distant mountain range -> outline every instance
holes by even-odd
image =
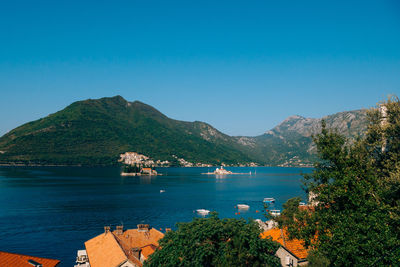
[[[310,118],[306,118],[299,116],[292,116],[286,119],[276,127],[260,136],[254,137],[245,137],[239,138],[239,142],[250,144],[252,143],[252,149],[256,156],[273,165],[286,166],[298,166],[311,165],[316,158],[316,149],[311,136],[321,131],[321,121],[325,120],[328,128],[335,129],[341,134],[351,139],[355,139],[358,136],[363,135],[367,128],[367,123],[366,110],[356,110],[337,113],[321,118],[316,119]]]
[[[120,96],[75,102],[64,109],[41,119],[27,123],[11,131],[0,138],[0,163],[5,164],[76,165],[116,165],[120,153],[131,151],[146,155],[156,160],[167,160],[174,164],[180,158],[193,163],[238,165],[255,163],[261,165],[299,166],[308,165],[315,159],[315,149],[312,142],[311,135],[319,132],[321,119],[311,119],[298,116],[289,117],[276,127],[262,135],[254,137],[237,137],[225,135],[207,123],[197,121],[187,122],[170,119],[154,108],[138,101],[129,102]],[[342,112],[326,117],[327,126],[337,128],[340,133],[353,138],[366,130],[366,110],[355,110],[357,111]]]

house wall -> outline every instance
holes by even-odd
[[[284,248],[281,246],[277,251],[275,255],[280,258],[281,262],[281,265],[286,267],[289,266],[305,266],[309,263],[307,261],[301,262],[299,263],[297,258],[294,256]],[[293,265],[288,265],[288,263],[290,263]]]

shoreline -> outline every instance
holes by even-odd
[[[1,166],[8,167],[118,167],[118,165],[90,165],[74,164],[76,165],[70,164],[33,164],[11,163],[0,163],[0,168]],[[272,167],[291,168],[313,168],[313,166],[312,165],[300,166],[281,166],[275,165],[277,166],[267,165],[264,165],[260,166],[227,166],[225,167],[244,168],[249,168],[268,167]],[[201,167],[193,166],[189,167],[181,166],[160,166],[155,168],[208,168],[217,167],[219,166],[205,167]],[[237,174],[247,174],[245,173],[234,173]],[[205,174],[209,174],[207,173],[202,173]]]
[[[240,175],[251,174],[249,173],[233,173],[219,174],[211,172],[212,173],[200,173],[203,175],[216,175],[220,176],[231,175]],[[241,166],[240,168],[242,168]],[[247,168],[246,166],[245,168]]]

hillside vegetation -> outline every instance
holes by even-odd
[[[249,162],[256,160],[237,149],[239,145],[226,136],[209,125],[201,122],[186,122],[170,119],[152,107],[138,101],[129,102],[119,96],[109,98],[104,98],[96,100],[88,100],[76,102],[58,112],[41,119],[22,125],[0,138],[0,150],[5,151],[0,157],[1,162],[15,162],[36,164],[99,165],[109,165],[116,164],[119,154],[128,151],[133,151],[161,160],[172,159],[172,154],[189,161],[202,162],[236,164],[240,162]]]
[[[93,99],[75,102],[64,109],[41,119],[27,123],[11,131],[0,138],[0,163],[6,164],[10,163],[56,165],[116,165],[120,153],[131,151],[146,155],[156,160],[168,160],[175,163],[177,158],[182,158],[189,162],[220,165],[222,163],[234,165],[254,163],[265,165],[282,165],[299,166],[310,163],[314,156],[311,134],[319,130],[320,119],[308,119],[297,116],[289,118],[269,132],[257,137],[231,137],[220,132],[209,124],[197,121],[193,122],[187,122],[170,119],[154,108],[138,101],[130,102],[119,96],[109,98]],[[325,118],[329,127],[336,127],[341,131],[350,136],[357,136],[365,127],[365,110],[339,113]]]

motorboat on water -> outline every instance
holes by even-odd
[[[164,193],[166,191],[162,189],[161,191],[160,189],[160,193]]]
[[[238,204],[237,207],[239,209],[245,210],[250,208],[250,206],[245,204]]]
[[[281,215],[281,211],[279,210],[270,210],[271,215],[274,216],[280,216]]]
[[[209,210],[203,209],[197,209],[196,212],[200,215],[205,216],[209,214],[211,212]]]
[[[263,201],[265,203],[274,203],[275,201],[275,199],[273,198],[264,198]]]

